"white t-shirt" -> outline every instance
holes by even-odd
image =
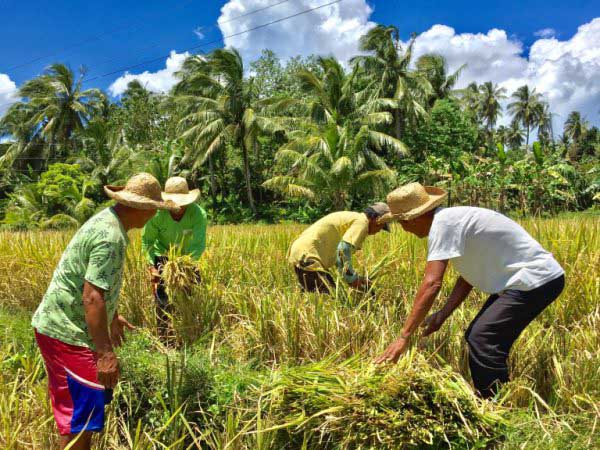
[[[488,209],[473,207],[440,208],[436,211],[428,238],[428,261],[439,260],[450,260],[455,268],[469,284],[487,293],[498,293],[507,289],[529,291],[561,276],[565,272],[552,255],[547,251],[518,224],[500,213]]]

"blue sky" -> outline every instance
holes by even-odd
[[[405,41],[413,31],[419,34],[417,52],[435,51],[446,55],[451,69],[466,63],[470,65],[464,76],[464,82],[485,77],[506,85],[509,90],[524,80],[533,84],[539,83],[541,91],[554,98],[561,114],[571,107],[580,107],[596,123],[597,110],[584,99],[600,94],[600,83],[584,77],[579,82],[589,91],[577,92],[577,85],[568,92],[558,92],[543,62],[562,60],[567,56],[575,59],[556,69],[561,77],[583,64],[585,70],[594,71],[600,67],[600,44],[588,41],[600,40],[600,21],[592,22],[600,13],[597,1],[530,1],[526,3],[512,0],[502,2],[438,1],[403,2],[392,0],[343,0],[337,4],[231,40],[226,43],[240,47],[244,56],[251,60],[266,45],[285,56],[317,52],[331,53],[343,59],[355,52],[357,38],[375,22],[398,26]],[[94,2],[66,0],[23,2],[0,0],[0,104],[11,86],[17,87],[24,81],[40,73],[49,62],[64,62],[75,68],[85,64],[90,78],[154,58],[159,60],[130,70],[130,77],[146,71],[150,86],[155,90],[168,89],[169,77],[184,57],[184,49],[221,38],[222,34],[233,33],[328,2],[328,0],[291,0],[250,16],[231,21],[241,14],[278,3],[282,0],[231,0],[227,1],[177,0],[169,2],[153,0],[142,2],[129,0]],[[122,90],[117,80],[122,73],[94,79],[87,87],[99,87],[115,94]],[[534,49],[535,68],[529,58],[530,46],[538,41]],[[590,28],[578,34],[578,28],[586,25]],[[170,64],[163,56],[173,52]],[[202,49],[209,50],[219,44],[211,44]],[[530,74],[539,69],[539,78]],[[496,51],[492,59],[486,62],[486,58]],[[221,17],[221,27],[215,25]],[[35,62],[20,66],[39,57]]]

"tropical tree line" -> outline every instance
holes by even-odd
[[[236,49],[218,49],[209,54],[189,56],[176,74],[178,82],[168,94],[153,94],[137,81],[132,81],[118,101],[112,101],[99,89],[84,89],[84,70],[76,73],[63,64],[52,64],[42,75],[24,83],[19,90],[20,101],[12,105],[0,120],[0,219],[6,227],[54,227],[79,224],[104,205],[101,185],[122,183],[132,173],[143,170],[153,173],[161,182],[174,175],[182,175],[203,191],[203,200],[216,222],[290,219],[307,222],[328,211],[359,207],[375,199],[382,199],[387,190],[405,182],[416,181],[446,186],[450,192],[449,202],[485,206],[523,214],[579,210],[592,207],[600,191],[599,169],[600,133],[576,111],[569,114],[560,137],[552,129],[553,117],[549,103],[532,87],[526,85],[509,94],[506,89],[488,81],[456,89],[463,67],[450,74],[443,56],[430,53],[413,59],[414,37],[404,46],[395,26],[375,26],[360,41],[361,54],[351,59],[347,66],[331,57],[292,58],[284,63],[269,49],[248,66]]]

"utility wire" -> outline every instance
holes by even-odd
[[[56,56],[60,54],[80,47],[94,41],[101,40],[105,37],[108,36],[132,29],[138,29],[146,24],[146,22],[139,21],[132,26],[127,27],[119,26],[93,36],[91,36],[79,42],[74,43],[48,54],[34,58],[30,60],[9,67],[1,71],[3,72],[12,71],[23,68],[29,65],[44,59]],[[180,9],[189,6],[194,0],[189,0],[184,3],[179,5],[177,9]]]
[[[218,28],[218,25],[229,23],[233,22],[242,18],[247,17],[280,5],[288,2],[292,0],[282,0],[278,2],[258,9],[256,9],[248,12],[235,17],[233,17],[225,21],[205,27],[199,27],[202,31],[207,32],[214,29]],[[145,52],[149,50],[157,47],[162,44],[159,42],[155,42],[137,51],[141,52]],[[115,58],[110,58],[102,60],[101,63],[105,63],[104,64],[117,61],[122,61],[124,58],[117,57]]]
[[[8,69],[9,70],[27,65],[53,55],[59,54],[63,51],[82,45],[93,40],[99,39],[103,36],[112,33],[110,32],[106,32],[82,42],[55,52],[54,54],[43,56]],[[278,2],[261,8],[250,11],[222,22],[220,24],[230,23],[237,20],[280,5],[288,2],[291,0],[282,0]],[[232,37],[264,27],[274,23],[280,22],[287,18],[284,18],[268,24],[262,25],[258,27],[228,36],[223,37],[217,40],[202,44],[198,46],[191,47],[190,49],[198,48],[202,46],[206,46],[223,41],[226,37]],[[289,18],[312,11],[329,5],[323,5],[288,17]],[[85,82],[89,82],[95,79],[102,78],[111,74],[103,74],[83,81]],[[155,43],[149,46],[145,47],[140,51],[148,50],[157,47],[161,43]],[[8,102],[0,105],[0,109],[2,107],[12,105],[18,101],[13,102]],[[117,61],[121,58],[111,58],[102,62],[108,62]],[[123,69],[124,70],[144,64],[149,62],[145,61],[134,66]],[[212,25],[206,29],[212,29],[217,27],[217,25]],[[152,60],[152,62],[165,57],[162,56]],[[329,4],[337,3],[343,0],[339,0]],[[167,57],[171,55],[166,55]]]
[[[212,41],[183,49],[181,52],[186,52],[194,50],[224,41],[225,39],[238,36],[267,27],[274,24],[300,16],[331,5],[339,3],[344,0],[334,0],[316,7],[311,8],[285,17],[238,32],[234,33]],[[156,58],[151,59],[132,65],[120,68],[116,70],[84,80],[84,83],[88,83],[95,80],[143,66],[150,63],[162,60],[170,56],[170,53]]]

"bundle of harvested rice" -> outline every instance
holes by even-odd
[[[274,372],[271,380],[258,392],[256,402],[262,403],[263,423],[270,423],[266,431],[276,432],[283,449],[394,449],[417,448],[487,448],[502,434],[503,422],[500,410],[476,399],[465,381],[449,369],[434,369],[420,356],[413,355],[404,359],[394,368],[377,368],[353,358],[341,364],[324,361],[307,366],[284,369]]]
[[[180,292],[188,292],[191,287],[197,283],[198,279],[198,264],[189,255],[175,256],[169,255],[169,259],[163,268],[162,277],[165,284],[170,295]]]

